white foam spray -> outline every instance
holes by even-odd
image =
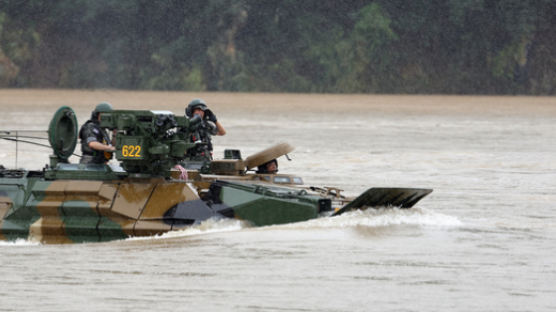
[[[146,237],[132,237],[127,240],[161,239],[181,237],[185,237],[208,234],[213,233],[218,233],[234,231],[249,227],[246,223],[240,220],[232,219],[221,219],[213,218],[204,221],[198,224],[188,226],[183,229],[168,232],[158,235]]]
[[[439,213],[423,208],[402,209],[396,208],[381,208],[377,209],[356,210],[334,217],[326,217],[310,220],[306,222],[283,225],[284,227],[303,228],[335,228],[361,226],[376,227],[381,227],[399,225],[413,225],[431,227],[458,227],[464,224],[458,218],[451,216]]]
[[[19,238],[14,241],[0,241],[0,246],[13,246],[17,247],[24,246],[22,247],[29,246],[34,246],[41,245],[40,242],[37,242]]]

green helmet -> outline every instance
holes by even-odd
[[[193,113],[193,111],[197,108],[199,108],[204,111],[208,109],[208,108],[204,100],[200,99],[197,98],[197,99],[192,100],[189,104],[186,109],[186,116],[191,117],[192,117]]]
[[[106,102],[100,102],[95,108],[94,112],[98,113],[103,112],[108,112],[113,110],[113,109],[110,103]]]
[[[107,102],[102,102],[97,105],[92,113],[91,118],[93,120],[98,118],[99,113],[105,112],[109,112],[113,110],[111,104]]]

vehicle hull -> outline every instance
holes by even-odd
[[[70,243],[110,241],[132,237],[157,235],[183,229],[211,218],[236,218],[254,226],[263,226],[304,221],[326,215],[337,215],[352,209],[365,209],[373,205],[385,206],[398,205],[403,208],[409,208],[433,190],[422,189],[372,188],[334,213],[330,198],[318,193],[311,193],[304,189],[260,183],[218,180],[208,182],[209,188],[199,191],[194,184],[181,180],[161,178],[134,178],[85,180],[79,179],[60,179],[50,180],[36,172],[19,171],[19,176],[0,178],[0,239],[7,240],[23,239],[45,243]],[[206,181],[197,185],[207,185]],[[90,167],[85,172],[91,173]]]

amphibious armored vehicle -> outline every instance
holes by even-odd
[[[371,188],[356,198],[345,198],[337,188],[306,187],[300,177],[292,175],[265,173],[252,173],[252,168],[291,152],[293,148],[284,142],[244,159],[238,150],[226,150],[224,160],[201,161],[186,159],[186,151],[201,143],[189,141],[190,133],[199,130],[202,120],[175,115],[167,111],[137,110],[116,110],[101,114],[100,126],[116,131],[116,157],[119,164],[81,164],[68,162],[77,144],[77,120],[72,109],[64,105],[55,113],[48,130],[48,138],[53,151],[49,163],[40,171],[0,168],[0,239],[8,240],[25,239],[47,243],[96,242],[138,236],[149,236],[182,229],[210,218],[237,218],[255,226],[259,226],[297,222],[319,217],[333,217],[353,209],[387,206],[410,208],[433,190],[427,189],[399,188]],[[180,172],[174,168],[178,163],[187,169],[188,179],[179,179]],[[0,132],[0,138],[15,140],[12,131]]]

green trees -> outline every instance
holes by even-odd
[[[89,0],[2,0],[0,4],[0,87],[118,88],[129,89],[261,91],[279,92],[394,93],[533,94],[556,94],[556,2],[549,0],[345,0],[328,1],[306,0],[209,0],[205,1]]]

